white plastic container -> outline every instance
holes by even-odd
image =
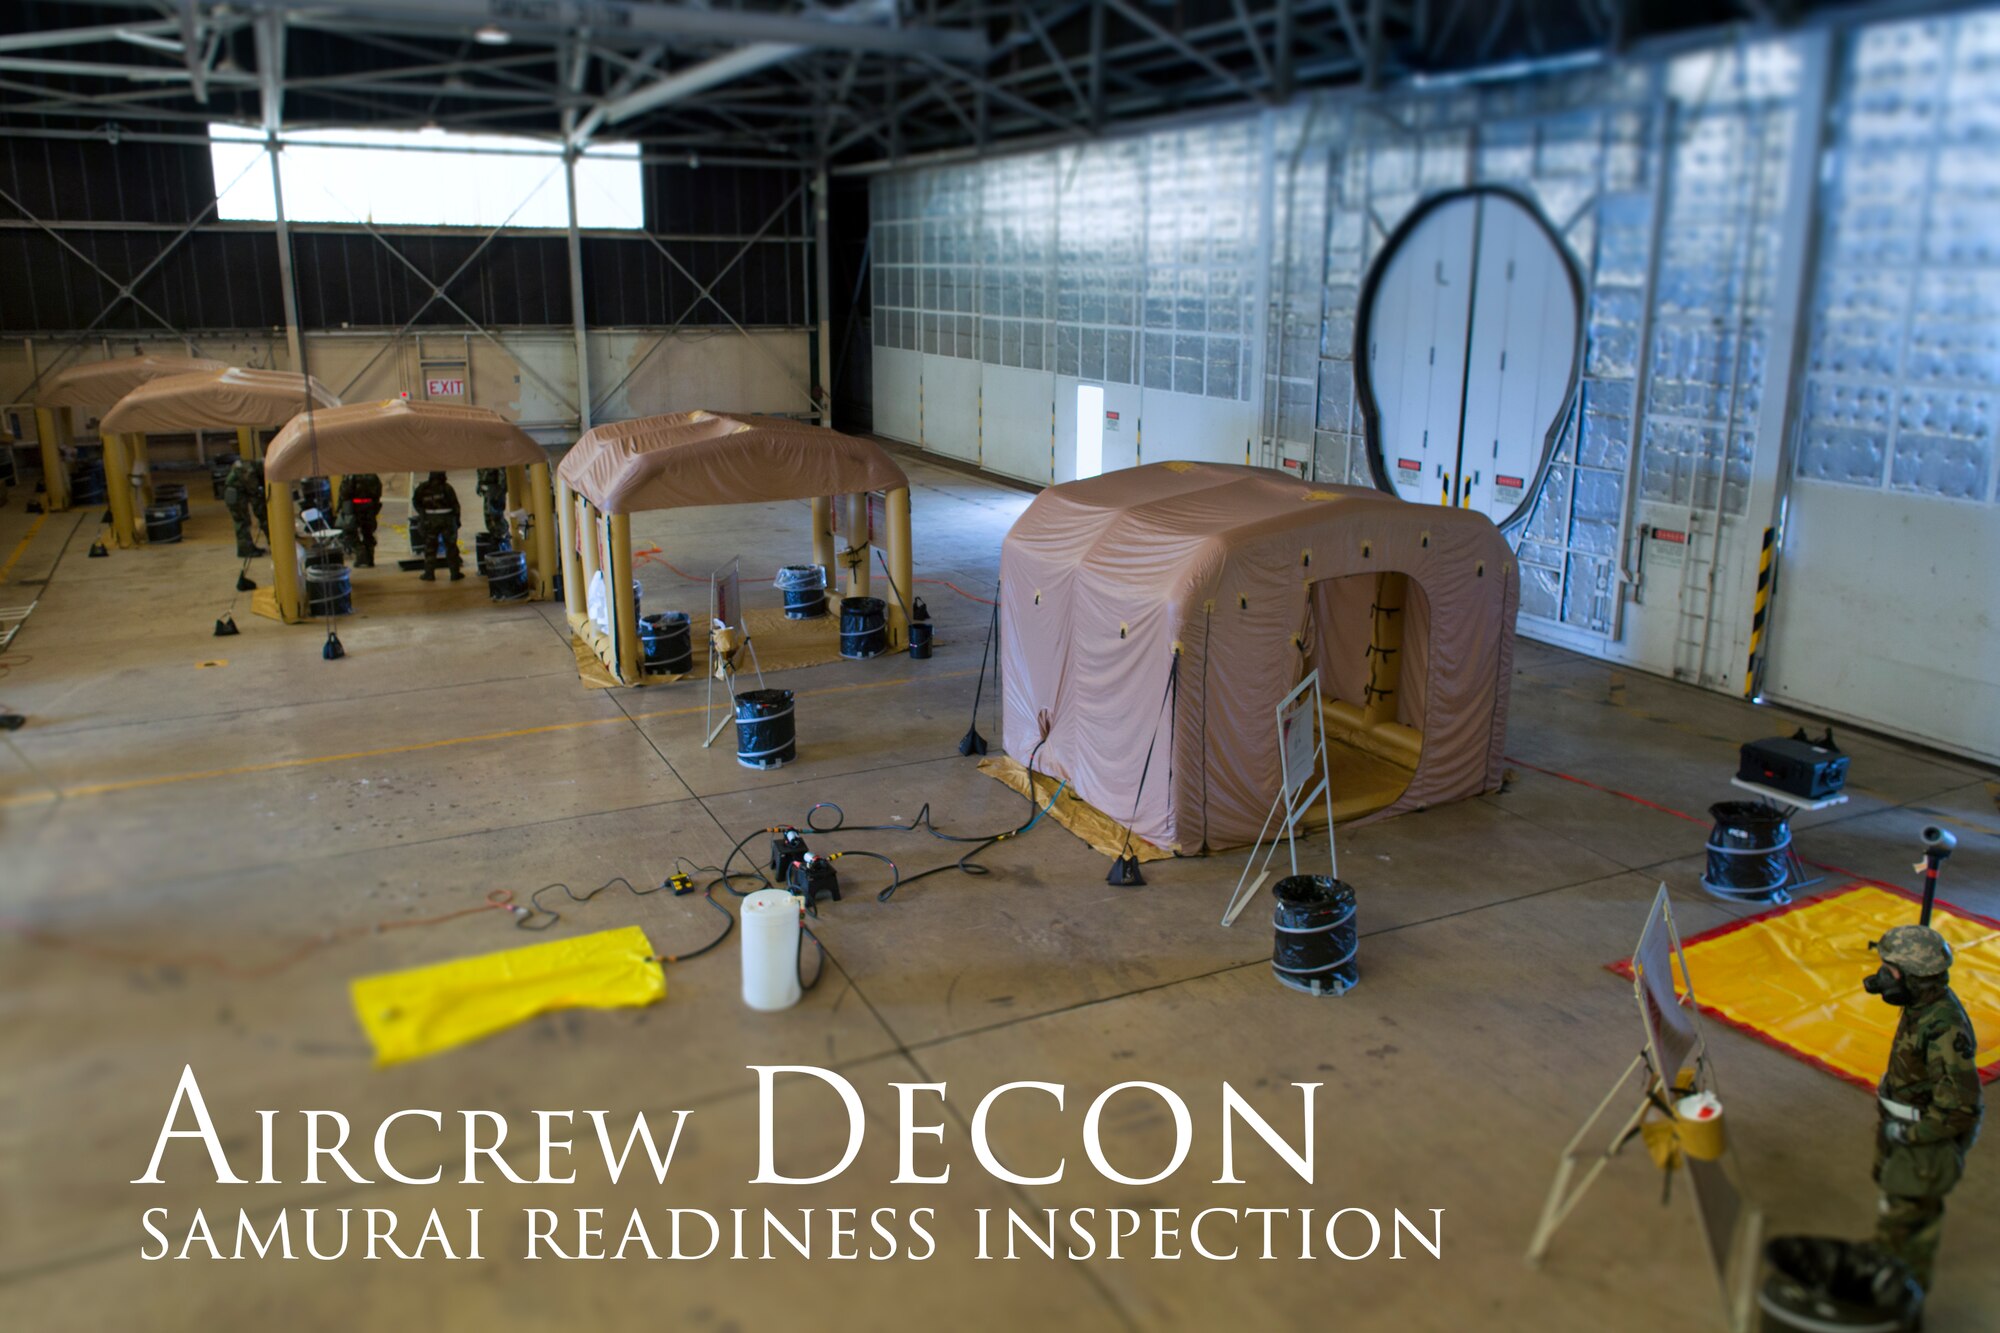
[[[752,893],[743,900],[740,917],[743,999],[749,1007],[766,1012],[787,1009],[798,1002],[802,993],[798,975],[801,923],[798,899],[787,890],[769,889]]]

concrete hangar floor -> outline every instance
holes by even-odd
[[[619,874],[644,887],[831,800],[856,824],[909,820],[924,802],[951,832],[1012,827],[1024,803],[959,756],[989,609],[937,583],[921,588],[939,624],[935,658],[834,663],[773,678],[798,693],[799,760],[771,774],[739,768],[726,742],[703,750],[700,682],[633,692],[581,687],[558,603],[490,605],[479,582],[422,584],[387,563],[358,573],[343,661],[322,662],[316,632],[237,613],[240,637],[211,638],[236,574],[225,513],[202,494],[183,545],[86,560],[97,510],[31,518],[22,487],[0,513],[1,602],[40,601],[0,668],[0,702],[29,720],[0,750],[0,1044],[1,1324],[20,1329],[152,1326],[768,1329],[802,1308],[834,1327],[1671,1329],[1714,1299],[1693,1217],[1636,1152],[1610,1168],[1536,1272],[1521,1257],[1560,1148],[1636,1049],[1631,989],[1604,967],[1627,953],[1659,881],[1689,934],[1746,913],[1699,890],[1704,827],[1542,769],[1692,813],[1728,796],[1736,745],[1801,720],[1521,641],[1503,792],[1343,833],[1342,870],[1361,896],[1363,984],[1339,1001],[1299,997],[1269,975],[1270,931],[1255,911],[1231,931],[1216,925],[1238,858],[1149,863],[1143,890],[1108,887],[1105,859],[1051,824],[984,854],[990,876],[937,875],[878,905],[867,861],[817,925],[829,970],[796,1010],[747,1011],[728,949],[668,969],[668,998],[647,1009],[555,1013],[439,1058],[376,1071],[346,998],[350,978],[530,942],[498,911],[386,931],[560,880],[583,892]],[[635,1208],[832,1207],[870,1205],[897,1202],[894,1081],[943,1083],[945,1184],[922,1187],[939,1250],[928,1262],[524,1263],[495,1241],[480,1262],[147,1262],[141,1208],[166,1207],[176,1250],[194,1207],[212,1212],[224,1251],[238,1211],[396,1207],[412,1241],[427,1209],[603,1208],[609,1246]],[[229,1151],[255,1157],[259,1108],[339,1108],[364,1138],[398,1108],[492,1108],[523,1134],[508,1156],[532,1168],[534,1108],[691,1109],[668,1184],[546,1186],[298,1184],[296,1128],[280,1128],[278,1185],[219,1188],[205,1170],[135,1187],[183,1065],[193,1065]],[[1250,1235],[1237,1262],[974,1260],[976,1211],[1246,1204],[1242,1187],[1217,1186],[1216,1094],[1224,1080],[1254,1096],[1317,1080],[1330,1125],[1312,1188],[1253,1140],[1256,1206],[1445,1216],[1443,1256],[1260,1264]],[[1874,1111],[1865,1092],[1715,1023],[1709,1030],[1749,1188],[1775,1231],[1867,1232]],[[1991,771],[1846,731],[1851,802],[1796,823],[1807,854],[1871,877],[1908,884],[1920,826],[1941,820],[1961,830],[1944,894],[1965,909],[2000,915],[2000,844]],[[747,1064],[811,1064],[843,1073],[864,1096],[870,1131],[851,1170],[820,1187],[749,1187],[758,1116]],[[1193,1156],[1167,1186],[1116,1191],[1082,1165],[1077,1122],[1097,1090],[1129,1078],[1186,1090],[1197,1121]],[[918,575],[990,596],[1002,537],[1027,495],[911,455]],[[1987,1151],[1954,1195],[1929,1327],[1974,1328],[1999,1302],[2000,1157]],[[741,556],[752,574],[808,549],[803,504],[643,516],[634,538],[689,573]],[[1069,1156],[1064,1184],[1005,1186],[972,1159],[966,1121],[983,1090],[1014,1079],[1066,1084],[1063,1115],[996,1111],[990,1133],[1002,1157]],[[637,923],[667,953],[706,941],[719,920],[701,898],[613,891],[563,909],[570,934]],[[1135,1098],[1100,1127],[1112,1160],[1159,1162],[1174,1134],[1162,1105]],[[840,1155],[847,1123],[830,1100],[825,1116],[794,1116],[786,1152],[825,1163]],[[706,592],[656,560],[641,564],[647,608],[701,610]],[[854,834],[827,845],[879,848],[915,869],[950,857],[925,838]],[[980,725],[998,740],[990,690]]]

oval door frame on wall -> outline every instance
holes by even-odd
[[[1450,472],[1426,459],[1416,465],[1417,502],[1472,506],[1474,485],[1496,498],[1477,506],[1505,530],[1524,522],[1540,494],[1558,441],[1574,406],[1580,386],[1585,335],[1583,282],[1579,266],[1554,227],[1532,198],[1509,188],[1483,185],[1445,191],[1423,200],[1398,224],[1368,272],[1362,289],[1352,351],[1358,401],[1363,418],[1369,465],[1376,488],[1400,498],[1412,498],[1399,489],[1384,447],[1383,410],[1370,349],[1378,331],[1378,301],[1385,280],[1412,241],[1449,242],[1444,234],[1425,235],[1425,223],[1440,219],[1441,211],[1473,200],[1471,242],[1465,257],[1469,283],[1463,311],[1446,311],[1448,318],[1463,315],[1464,323],[1456,381],[1455,438]],[[1528,218],[1546,243],[1565,281],[1573,327],[1569,360],[1559,398],[1545,425],[1533,466],[1511,476],[1466,465],[1465,414],[1473,389],[1470,367],[1474,341],[1486,327],[1477,322],[1478,267],[1487,200],[1497,200]],[[1505,509],[1501,490],[1519,489],[1519,503]],[[1452,397],[1450,377],[1433,389]],[[1394,465],[1407,473],[1412,460],[1399,455]],[[1502,368],[1506,349],[1504,328],[1501,333]],[[1435,367],[1437,354],[1431,351],[1426,364]],[[1438,261],[1438,281],[1443,284],[1443,262]],[[1427,464],[1437,475],[1422,476]],[[1429,431],[1422,437],[1428,450]]]

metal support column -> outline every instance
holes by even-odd
[[[572,147],[565,150],[564,166],[567,197],[567,244],[576,368],[575,376],[580,434],[592,428],[592,395],[590,377],[575,166],[578,150]]]
[[[832,427],[832,350],[830,304],[829,202],[828,174],[823,163],[814,176],[812,188],[814,229],[815,273],[815,311],[817,318],[817,364],[816,403],[819,425]]]

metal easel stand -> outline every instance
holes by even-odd
[[[1275,710],[1281,765],[1281,785],[1237,883],[1226,905],[1220,924],[1229,928],[1270,877],[1270,866],[1281,836],[1287,845],[1291,875],[1300,874],[1296,844],[1297,829],[1316,801],[1323,801],[1328,828],[1330,877],[1339,880],[1331,802],[1328,754],[1317,669],[1312,671],[1280,701]],[[1265,852],[1254,881],[1250,873],[1260,849]],[[1307,791],[1307,779],[1316,780]]]

